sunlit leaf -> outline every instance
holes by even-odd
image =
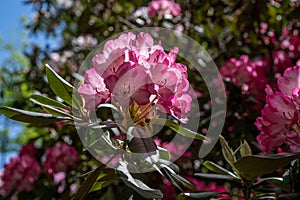
[[[34,123],[38,124],[43,123],[51,123],[63,120],[71,120],[72,118],[64,116],[57,116],[50,114],[27,111],[19,109],[3,106],[0,107],[0,112],[9,118],[10,118],[17,121],[28,123]]]
[[[62,109],[71,111],[70,110],[68,107],[61,103],[55,100],[45,96],[41,95],[34,94],[30,96],[30,99],[35,101],[35,103],[37,103],[41,105],[41,104],[43,105],[47,105]]]
[[[208,199],[216,196],[220,194],[225,194],[221,192],[202,192],[200,193],[182,193],[177,196],[176,200],[187,200],[192,198],[193,199]]]
[[[227,180],[232,181],[239,181],[241,180],[235,177],[226,175],[218,174],[202,173],[197,173],[194,175],[202,178],[211,179]]]
[[[241,158],[233,164],[235,167],[243,177],[249,180],[253,180],[262,175],[270,173],[275,171],[285,166],[295,159],[300,158],[300,153],[296,154],[286,154],[263,156],[257,155],[249,156],[245,156]]]
[[[252,152],[250,147],[246,140],[245,139],[243,143],[241,143],[240,148],[240,153],[242,157],[244,156],[248,156],[252,155]]]
[[[238,178],[235,174],[220,166],[210,161],[205,161],[203,164],[205,167],[214,172],[220,174],[231,176],[237,178]]]
[[[190,130],[176,123],[171,120],[167,119],[155,119],[151,121],[153,122],[152,123],[156,125],[166,126],[170,128],[176,132],[184,136],[194,139],[210,141],[209,138],[205,137],[205,136]]]
[[[222,152],[224,157],[228,163],[232,165],[236,160],[236,159],[232,150],[229,146],[227,142],[225,141],[224,137],[220,135],[219,139],[222,147]]]
[[[49,84],[50,84],[50,87],[55,94],[63,100],[70,105],[72,105],[72,96],[70,95],[73,91],[74,87],[60,76],[47,64],[46,65],[46,72]]]

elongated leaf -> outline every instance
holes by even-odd
[[[44,104],[33,99],[30,99],[32,102],[37,104],[43,107],[44,110],[51,114],[61,116],[65,116],[71,118],[69,119],[73,119],[73,116],[59,109],[58,109],[55,107],[45,104]]]
[[[63,120],[71,120],[71,118],[69,117],[61,116],[57,116],[50,114],[27,111],[19,109],[3,106],[0,107],[0,112],[9,118],[10,118],[17,121],[28,123],[38,123],[36,124],[45,123],[51,123]]]
[[[283,174],[283,180],[285,184],[291,186],[289,187],[293,187],[295,183],[296,183],[299,178],[299,159],[292,161],[291,164],[290,168]]]
[[[74,88],[71,84],[66,81],[60,76],[47,64],[46,65],[46,72],[50,87],[55,94],[62,99],[67,103],[70,105],[72,105],[72,96],[69,94],[72,93]]]
[[[221,192],[202,192],[200,193],[182,193],[177,196],[176,200],[184,200],[192,198],[195,199],[206,199],[211,198],[220,194],[225,194]]]
[[[231,176],[237,178],[238,178],[235,174],[220,166],[210,161],[205,161],[203,164],[205,167],[214,172],[220,174]]]
[[[240,153],[242,157],[244,156],[248,156],[252,155],[252,152],[250,147],[246,140],[245,139],[243,143],[241,143],[240,149]]]
[[[300,158],[300,153],[295,154],[274,155],[266,156],[261,156],[257,155],[249,156],[245,156],[241,158],[233,164],[235,168],[239,171],[240,175],[249,180],[253,180],[262,175],[270,173],[279,169],[285,166],[295,159]]]
[[[134,178],[129,172],[127,168],[127,163],[120,161],[118,168],[119,173],[123,176],[120,177],[127,186],[132,188],[133,189],[139,194],[145,198],[153,199],[162,198],[163,196],[162,192],[161,191],[157,189],[153,189],[149,187],[141,181],[137,179]]]
[[[159,152],[159,159],[161,159],[169,161],[171,160],[171,155],[169,151],[168,150],[161,147],[157,146],[157,148]]]
[[[197,173],[194,175],[202,178],[211,179],[227,180],[232,181],[239,181],[239,179],[232,176],[225,175],[219,174],[202,173],[201,173]]]
[[[106,168],[108,169],[103,169],[102,173],[98,176],[96,181],[94,183],[92,187],[89,192],[91,192],[103,189],[103,188],[108,186],[113,183],[117,181],[118,179],[117,172],[116,174],[115,170],[110,169]]]
[[[220,135],[219,137],[222,148],[222,152],[224,157],[228,163],[232,165],[236,160],[236,159],[232,150],[229,146],[227,142],[225,141],[224,137]]]
[[[43,110],[44,110],[50,114],[61,116],[69,117],[71,120],[73,117],[73,116],[60,110],[50,106],[42,106]]]
[[[94,184],[98,177],[101,173],[105,167],[106,166],[101,166],[97,168],[88,176],[88,177],[82,184],[78,190],[78,191],[74,197],[73,199],[76,200],[81,200],[85,199],[86,196]]]
[[[261,179],[260,180],[258,183],[254,184],[254,187],[257,187],[262,185],[266,183],[271,183],[279,187],[288,191],[292,190],[291,189],[291,186],[287,183],[283,181],[283,178],[277,177],[270,177]]]
[[[171,120],[167,119],[156,119],[151,121],[154,121],[151,123],[158,125],[166,126],[170,128],[176,132],[184,136],[194,139],[210,141],[209,138],[208,138],[203,135],[197,133],[177,124]]]
[[[194,187],[192,183],[191,183],[183,177],[178,174],[174,173],[171,173],[171,175],[175,180],[181,184],[186,188],[188,188],[188,189],[193,191],[194,189]]]
[[[45,96],[39,95],[38,95],[35,94],[30,96],[30,99],[35,101],[37,103],[41,105],[41,104],[46,105],[52,106],[54,107],[63,109],[71,111],[70,110],[68,107],[61,103],[55,100]]]

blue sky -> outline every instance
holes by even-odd
[[[24,17],[31,18],[32,10],[30,6],[25,6],[22,2],[24,0],[5,0],[1,2],[0,11],[0,46],[4,43],[9,43],[16,47],[16,48],[20,48],[23,42],[20,40],[21,33],[25,31],[24,27],[21,22],[21,18]],[[9,129],[10,137],[16,137],[22,130],[22,126],[15,122],[11,120],[7,119],[0,115],[0,131],[9,124]],[[9,53],[5,51],[0,48],[0,65],[9,55]],[[8,162],[10,157],[15,155],[17,153],[8,153],[10,154],[0,155],[0,157],[4,156],[5,160],[3,161]],[[0,168],[2,168],[4,163],[3,164],[2,159],[0,159]],[[1,67],[0,72],[1,74]],[[21,48],[20,50],[21,53]]]

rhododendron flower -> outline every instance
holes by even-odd
[[[230,81],[235,85],[241,88],[243,93],[249,94],[261,101],[263,101],[265,97],[264,89],[268,81],[264,71],[264,65],[263,61],[251,61],[247,55],[241,55],[240,59],[232,58],[228,61],[221,67],[220,71],[222,76]]]
[[[78,153],[75,148],[65,143],[61,143],[56,145],[51,148],[47,149],[45,157],[45,161],[43,165],[44,168],[46,172],[49,176],[51,176],[59,172],[65,172],[69,169],[73,169],[76,167],[78,159]]]
[[[100,103],[105,102],[109,100],[109,94],[108,90],[105,85],[102,77],[96,73],[94,68],[88,69],[85,75],[85,79],[87,83],[82,85],[78,88],[78,92],[82,94],[85,99],[85,105],[87,109],[95,109],[95,106],[99,105]]]
[[[156,15],[158,16],[158,19],[163,19],[161,18],[167,15],[176,16],[182,16],[180,5],[171,0],[154,0],[149,4],[148,9],[148,16],[152,18],[153,17]]]
[[[272,60],[270,60],[270,56],[267,55],[264,59],[265,65],[265,72],[267,73],[271,72],[275,74],[276,78],[279,75],[283,74],[284,71],[288,68],[292,66],[293,66],[293,64],[292,60],[288,54],[288,53],[283,50],[277,50],[272,52]],[[271,69],[271,65],[272,67],[272,72]],[[272,65],[271,63],[272,61]]]
[[[12,158],[11,159],[9,163],[4,166],[4,173],[2,178],[3,184],[1,188],[0,189],[0,195],[6,196],[9,195],[15,188],[18,192],[22,192],[24,191],[28,192],[33,190],[35,182],[36,182],[40,175],[41,171],[40,165],[39,164],[36,159],[28,155],[25,154],[23,155]]]
[[[82,95],[85,101],[85,108],[89,110],[95,110],[100,103],[110,101],[117,106],[128,107],[135,104],[139,106],[145,106],[147,109],[142,112],[139,116],[148,116],[152,109],[156,109],[171,115],[182,122],[186,122],[189,111],[190,113],[192,98],[188,93],[189,85],[187,74],[187,67],[179,63],[175,63],[179,48],[175,48],[168,53],[166,53],[160,43],[155,45],[153,39],[148,33],[141,33],[137,35],[130,33],[122,34],[116,39],[107,41],[104,46],[102,53],[95,55],[92,59],[92,68],[86,71],[85,78],[85,83],[78,88],[78,92]]]
[[[298,123],[299,125],[299,100],[300,78],[300,66],[294,66],[296,67],[286,69],[283,76],[279,78],[277,83],[278,91],[273,91],[269,85],[266,89],[268,94],[266,98],[267,103],[261,112],[262,116],[257,118],[255,125],[262,132],[256,137],[260,147],[264,152],[268,152],[281,145],[287,140],[292,140],[298,143],[299,139],[300,133],[291,132]],[[295,144],[287,141],[287,143],[291,148],[292,151],[296,151],[293,145]]]
[[[293,94],[293,89],[298,89],[300,88],[300,66],[296,66],[292,68],[289,68],[285,71],[283,76],[279,78],[278,79],[278,84],[277,82],[278,87],[282,93],[288,96],[292,96]],[[295,90],[294,91],[294,95],[297,95],[297,91]]]
[[[28,155],[32,157],[34,157],[37,151],[37,148],[32,144],[28,144],[30,145],[23,145],[19,153],[19,156]]]

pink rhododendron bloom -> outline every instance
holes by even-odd
[[[292,68],[289,68],[285,71],[283,76],[279,78],[277,83],[278,87],[282,93],[286,95],[291,96],[293,95],[293,89],[294,89],[300,88],[300,66],[296,66]],[[297,91],[295,90],[294,91],[294,95],[297,95]]]
[[[61,143],[56,145],[51,148],[47,149],[45,157],[45,161],[43,165],[44,168],[46,172],[49,176],[51,176],[59,172],[65,172],[69,169],[73,169],[76,167],[78,159],[78,153],[75,148],[65,143]]]
[[[265,97],[264,89],[268,81],[264,71],[264,63],[261,61],[251,61],[247,55],[244,55],[239,58],[241,59],[232,58],[224,64],[220,70],[222,76],[230,81],[235,85],[241,88],[243,93],[249,94],[261,101],[263,101]]]
[[[83,95],[83,96],[85,100],[85,107],[90,110],[91,109],[95,109],[97,105],[98,105],[103,102],[105,102],[109,100],[109,92],[104,83],[104,81],[102,77],[96,73],[94,68],[88,69],[85,75],[85,79],[87,83],[82,85],[78,88],[78,92]]]
[[[27,144],[29,145],[23,145],[19,153],[19,156],[28,155],[32,157],[34,157],[37,152],[37,148],[32,144]]]
[[[291,151],[291,152],[295,153],[300,152],[300,148],[299,145],[295,145],[298,144],[300,144],[300,138],[298,134],[294,131],[290,131],[290,132],[286,134],[286,136],[288,139],[285,143],[288,145]]]
[[[152,18],[153,17],[156,15],[158,16],[158,19],[163,19],[161,18],[167,15],[176,16],[180,16],[182,15],[180,5],[171,0],[154,0],[149,4],[148,9],[148,16]]]
[[[3,184],[1,188],[0,189],[0,195],[6,196],[10,194],[15,188],[18,192],[22,192],[24,191],[28,192],[33,190],[35,182],[36,182],[40,175],[41,171],[40,165],[39,164],[35,158],[25,154],[23,155],[12,158],[11,159],[9,163],[4,166],[4,173],[2,178]]]
[[[187,67],[179,63],[175,63],[179,48],[175,48],[168,53],[166,53],[160,43],[155,45],[153,39],[148,33],[140,33],[137,35],[130,33],[126,34],[122,34],[116,39],[107,41],[104,46],[102,53],[95,55],[92,59],[92,68],[88,70],[85,75],[85,83],[78,88],[78,92],[82,95],[85,101],[85,107],[89,110],[93,110],[97,108],[99,104],[111,100],[112,103],[124,107],[128,107],[135,103],[140,106],[151,104],[148,108],[157,105],[156,109],[171,115],[183,122],[187,122],[187,117],[191,109],[192,98],[188,93],[189,87],[189,83],[187,75]],[[146,114],[141,115],[149,116]]]
[[[266,89],[267,95],[266,99],[267,103],[261,112],[262,116],[257,118],[255,125],[262,132],[256,137],[260,147],[264,152],[268,152],[281,145],[285,142],[290,146],[291,151],[296,151],[296,146],[291,140],[298,144],[299,144],[299,134],[293,131],[291,132],[299,121],[299,110],[300,106],[299,102],[300,80],[300,66],[294,66],[296,67],[286,69],[282,77],[279,77],[277,83],[277,88],[273,86],[273,90],[269,85]]]
[[[267,96],[267,103],[261,112],[262,116],[257,119],[255,124],[261,132],[257,139],[259,143],[259,146],[263,151],[268,152],[274,148],[281,145],[285,139],[285,134],[289,132],[289,128],[297,122],[298,118],[298,112],[295,106],[290,98],[281,93],[277,92]]]
[[[267,55],[264,59],[265,67],[265,72],[267,73],[271,72],[274,73],[276,77],[278,73],[280,76],[286,69],[294,65],[293,64],[291,57],[288,54],[288,53],[283,50],[277,50],[272,52],[272,60],[271,62],[270,58],[271,57]],[[272,72],[270,66],[271,68],[272,65]],[[272,64],[270,63],[272,62]]]

